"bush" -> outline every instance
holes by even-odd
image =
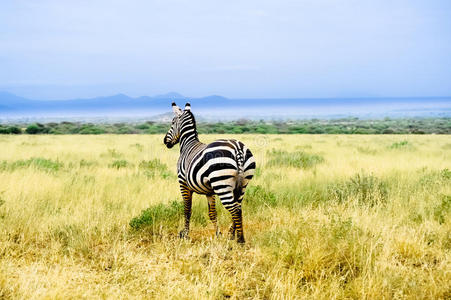
[[[171,230],[175,230],[180,222],[184,217],[184,203],[175,200],[168,204],[161,203],[150,207],[141,212],[140,216],[132,218],[129,224],[134,231],[144,230],[153,233],[161,232],[162,228]],[[192,204],[191,224],[196,225],[207,226],[207,213],[206,202],[200,202]],[[221,209],[218,206],[217,209]]]
[[[2,161],[0,164],[0,170],[13,171],[17,169],[24,168],[34,167],[37,169],[49,172],[55,172],[59,170],[63,167],[63,163],[57,161],[53,161],[49,159],[39,158],[31,158],[27,160],[20,160],[9,163],[6,161]]]
[[[89,124],[87,125],[83,125],[80,129],[78,133],[81,134],[102,134],[106,132],[103,128],[98,128],[100,127],[93,125]]]
[[[157,227],[162,226],[168,226],[175,225],[183,215],[183,203],[176,201],[172,201],[169,205],[160,203],[142,211],[140,217],[135,217],[130,221],[130,225],[133,230],[140,230],[147,229],[153,232]]]
[[[46,133],[45,127],[41,124],[32,124],[28,126],[25,131],[29,134],[33,134]]]
[[[135,126],[136,129],[145,130],[150,128],[150,125],[145,123],[143,124],[139,124]]]
[[[122,134],[135,134],[139,132],[136,129],[126,126],[122,127],[120,127],[117,133]]]
[[[130,165],[126,160],[117,160],[113,161],[113,163],[108,166],[111,168],[115,168],[117,169],[124,168]]]
[[[447,185],[449,180],[451,179],[451,172],[449,169],[445,168],[446,169],[439,170],[435,170],[422,174],[418,182],[418,186],[420,186],[423,188],[433,188],[434,186],[441,185]]]
[[[378,154],[376,153],[379,152],[375,149],[368,147],[359,147],[361,146],[357,147],[358,152],[365,154],[372,155]]]
[[[167,170],[167,166],[158,159],[151,159],[153,160],[145,161],[141,161],[139,165],[139,167],[144,173],[147,177],[152,178],[158,173],[161,177],[166,178],[172,177],[172,174]]]
[[[404,140],[405,141],[396,142],[392,144],[389,148],[392,149],[402,149],[411,148],[412,146],[408,141]]]
[[[442,198],[440,204],[434,208],[434,216],[435,220],[441,224],[445,223],[449,218],[448,216],[451,211],[451,196],[449,195],[442,195]]]
[[[22,132],[21,128],[20,128],[16,126],[11,126],[8,128],[10,132],[10,134],[21,134]]]
[[[322,156],[315,154],[309,154],[303,151],[288,152],[281,150],[274,150],[266,153],[271,157],[267,164],[269,166],[286,166],[306,169],[315,166],[315,165],[324,161],[324,159]]]
[[[19,127],[15,126],[12,126],[4,127],[0,125],[0,134],[21,134],[22,132],[22,131]]]
[[[342,203],[349,200],[357,200],[358,204],[373,206],[386,201],[388,194],[388,185],[378,178],[373,175],[357,174],[345,182],[337,184],[333,184],[328,187],[329,194],[339,202]]]
[[[277,201],[276,196],[273,192],[268,190],[261,186],[260,185],[254,186],[250,185],[252,186],[247,187],[246,192],[244,199],[244,202],[248,205],[255,207],[264,205],[265,206],[273,207],[277,205]]]
[[[385,129],[381,132],[384,134],[394,134],[395,132],[393,129],[389,128]]]

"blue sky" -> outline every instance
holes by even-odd
[[[159,94],[174,91],[193,97],[218,94],[230,97],[352,97],[385,96],[451,96],[451,1],[381,0],[235,1],[196,1],[148,0],[136,1],[92,0],[64,1],[56,0],[0,1],[0,89],[35,99],[61,99],[125,93],[132,96]]]

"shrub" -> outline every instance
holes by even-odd
[[[384,134],[394,134],[395,132],[393,129],[389,128],[385,129],[381,132]]]
[[[376,153],[379,152],[375,149],[373,149],[369,147],[359,147],[361,146],[357,147],[358,152],[365,154],[372,155],[378,154]]]
[[[45,128],[42,124],[32,124],[28,126],[25,131],[29,134],[33,134],[46,133],[46,129]]]
[[[144,230],[149,231],[152,233],[160,232],[163,227],[171,230],[175,230],[180,222],[183,218],[184,206],[183,202],[180,202],[175,200],[166,205],[162,203],[149,207],[141,212],[140,216],[132,218],[129,224],[134,231]],[[191,223],[195,225],[200,225],[204,227],[208,224],[207,217],[207,208],[205,202],[197,202],[192,205]],[[220,211],[220,206],[216,208]]]
[[[80,129],[78,133],[81,134],[102,134],[106,132],[104,129],[99,127],[95,125],[89,124],[85,125],[83,125]]]
[[[440,171],[440,175],[443,179],[450,180],[451,178],[451,171],[448,169],[446,168]]]
[[[392,144],[389,148],[392,149],[403,149],[412,148],[412,146],[408,141],[404,140],[405,141],[396,142]]]
[[[357,200],[359,204],[373,206],[386,201],[388,194],[388,188],[386,183],[373,175],[357,174],[345,182],[337,184],[333,184],[328,187],[328,193],[340,203],[353,199]]]
[[[265,206],[273,207],[277,205],[277,201],[276,196],[273,192],[268,190],[261,186],[260,185],[254,186],[250,185],[252,186],[247,187],[246,192],[246,194],[244,198],[245,203],[248,205],[255,207],[264,205]]]
[[[22,132],[22,131],[19,127],[15,126],[11,126],[5,127],[0,126],[0,134],[21,134]]]
[[[161,204],[155,205],[141,212],[140,216],[133,218],[129,223],[132,229],[135,230],[149,229],[153,232],[159,225],[162,226],[164,225],[167,226],[175,225],[182,216],[183,214],[183,203],[177,201],[173,201],[169,204]]]
[[[315,166],[315,165],[324,161],[324,159],[322,156],[315,154],[310,154],[303,151],[288,152],[281,150],[273,150],[267,153],[270,157],[270,159],[267,164],[269,166],[287,166],[306,169]]]
[[[117,169],[124,168],[130,165],[126,160],[117,160],[113,161],[113,163],[108,166],[111,168],[115,168]]]
[[[2,161],[0,164],[0,170],[13,171],[20,168],[25,168],[34,167],[37,169],[49,172],[54,172],[59,170],[63,167],[63,163],[57,161],[53,161],[49,159],[39,158],[31,158],[27,160],[20,160],[9,163],[6,161]]]
[[[173,175],[168,171],[166,164],[162,163],[159,159],[151,159],[153,160],[145,161],[141,161],[139,165],[139,167],[144,173],[147,177],[152,178],[158,173],[161,177],[165,178],[169,178]]]
[[[136,129],[145,130],[150,128],[149,124],[143,123],[145,124],[139,124],[135,126]]]
[[[120,127],[117,133],[120,134],[134,134],[138,133],[136,129],[135,129],[131,127],[125,126],[124,127]]]
[[[451,172],[449,169],[445,168],[446,169],[439,170],[435,170],[425,173],[420,177],[419,182],[419,186],[423,187],[424,188],[431,188],[436,185],[440,185],[445,184],[451,179]]]
[[[451,211],[451,196],[449,195],[442,195],[442,198],[440,204],[434,208],[434,216],[435,220],[441,224],[445,223],[445,222],[448,218],[448,216]]]

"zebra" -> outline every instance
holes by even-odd
[[[199,141],[195,118],[192,112],[190,103],[186,103],[184,110],[180,108],[173,101],[172,108],[174,115],[171,126],[164,138],[164,144],[171,149],[175,144],[180,143],[180,154],[177,164],[178,179],[184,204],[184,215],[185,219],[184,228],[180,233],[180,238],[188,238],[192,203],[192,193],[205,194],[208,202],[208,215],[214,226],[216,235],[220,235],[217,223],[217,217],[215,205],[215,194],[219,197],[222,204],[232,215],[232,224],[229,231],[229,236],[233,241],[236,233],[237,243],[245,243],[242,221],[242,209],[241,205],[247,185],[254,175],[256,166],[255,159],[250,151],[242,142],[232,139],[228,140],[224,139],[217,140],[209,144],[204,144]]]

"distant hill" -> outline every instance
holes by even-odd
[[[161,99],[186,99],[186,97],[178,93],[174,92],[170,92],[165,94],[154,96],[153,98],[159,99],[163,98]]]
[[[98,118],[130,118],[167,119],[167,115],[161,118],[166,113],[171,112],[171,102],[176,101],[179,106],[183,107],[188,100],[191,104],[192,109],[200,119],[212,121],[228,120],[241,118],[254,119],[273,119],[277,120],[315,118],[337,118],[351,116],[356,116],[361,118],[398,117],[436,117],[451,117],[451,97],[395,98],[341,98],[255,99],[231,99],[218,95],[214,95],[198,98],[190,98],[175,92],[154,96],[131,97],[124,94],[84,99],[58,100],[31,100],[5,92],[0,92],[0,119],[27,118]]]
[[[171,102],[178,101],[180,106],[184,106],[188,100],[192,105],[200,108],[229,106],[231,104],[229,99],[219,96],[211,96],[200,98],[189,99],[183,95],[173,92],[166,94],[153,97],[144,96],[135,98],[122,94],[118,94],[110,96],[82,99],[60,100],[33,100],[27,99],[5,92],[0,92],[0,116],[5,114],[6,112],[10,113],[28,115],[47,113],[51,114],[58,113],[78,114],[82,113],[95,114],[104,113],[123,114],[127,115],[139,112],[147,112],[153,114],[160,114],[171,110]]]
[[[15,106],[26,104],[29,100],[15,95],[7,92],[4,92],[0,91],[0,106],[9,107],[17,107]]]

